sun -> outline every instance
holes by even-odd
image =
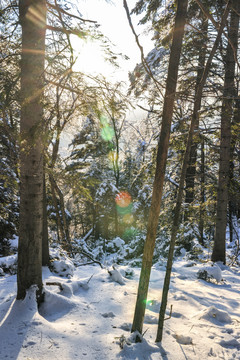
[[[97,75],[102,74],[100,75],[108,76],[112,73],[114,69],[112,65],[108,62],[106,60],[104,56],[104,52],[99,43],[95,40],[87,39],[89,40],[82,39],[75,35],[71,35],[71,42],[74,50],[74,54],[77,58],[77,59],[73,67],[73,71],[85,73],[87,75]]]

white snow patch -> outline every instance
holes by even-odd
[[[117,269],[112,269],[114,270],[109,270],[110,275],[112,280],[120,284],[120,285],[124,285],[125,283],[121,274],[120,273]]]
[[[120,248],[125,245],[125,241],[119,237],[116,237],[113,241],[113,242],[116,247]]]
[[[229,314],[225,311],[220,310],[215,307],[216,306],[211,306],[209,309],[205,310],[204,310],[203,314],[198,318],[200,319],[204,319],[213,322],[217,321],[217,322],[225,324],[228,324],[232,322],[232,320]]]
[[[156,344],[157,322],[165,270],[165,266],[153,267],[148,296],[145,320],[143,327],[144,336],[130,333],[136,301],[140,269],[135,267],[131,279],[125,280],[125,286],[120,286],[111,281],[108,272],[97,265],[78,266],[75,270],[71,279],[52,273],[47,267],[43,268],[43,282],[61,284],[61,287],[52,285],[44,286],[46,290],[45,301],[38,312],[35,296],[35,288],[30,289],[24,301],[15,300],[17,288],[15,275],[0,276],[0,358],[44,360],[54,359],[127,360],[140,359],[163,360],[197,360],[212,357],[216,359],[239,359],[240,324],[239,306],[240,271],[235,267],[227,267],[222,270],[225,282],[220,285],[196,280],[196,273],[202,264],[187,268],[188,260],[181,258],[174,262],[174,274],[171,281],[166,314],[166,318],[172,305],[172,317],[164,323],[163,342]],[[139,338],[143,342],[134,343]],[[123,265],[117,270],[120,272]],[[83,289],[86,284],[87,290]]]
[[[184,345],[188,345],[193,344],[192,339],[190,336],[181,335],[177,334],[173,334],[173,336],[177,341],[180,344]]]
[[[205,266],[201,269],[198,271],[206,271],[209,277],[214,279],[218,282],[217,283],[221,282],[222,278],[222,272],[219,266],[216,263],[211,266]]]

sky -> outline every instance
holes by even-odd
[[[108,37],[116,47],[116,52],[129,56],[129,60],[120,60],[120,69],[116,70],[113,66],[105,61],[101,54],[100,48],[96,42],[88,41],[77,38],[77,36],[73,36],[72,40],[76,53],[78,53],[78,60],[75,67],[75,71],[81,71],[92,74],[91,75],[100,73],[108,77],[126,81],[128,77],[128,71],[132,71],[136,64],[140,62],[140,51],[136,44],[134,36],[129,26],[122,0],[115,0],[110,2],[105,0],[81,0],[77,2],[79,10],[84,18],[87,19],[95,20],[101,25],[100,29],[104,35]],[[151,35],[145,35],[143,34],[145,27],[137,25],[138,20],[134,17],[132,17],[136,31],[140,37],[140,41],[144,48],[145,54],[152,49]],[[128,3],[129,9],[132,9],[136,1],[134,0],[129,0]]]

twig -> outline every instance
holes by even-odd
[[[99,261],[95,259],[90,255],[88,253],[81,249],[81,250],[78,251],[87,257],[95,263],[96,263],[103,269],[105,269],[104,265]]]
[[[66,15],[72,17],[70,18],[75,18],[83,22],[88,22],[96,24],[98,22],[93,20],[84,19],[76,15],[70,13],[63,9],[56,3],[54,4],[56,5],[54,5],[49,2],[47,2],[47,5],[52,8]]]
[[[92,278],[94,274],[92,274],[88,280],[87,283],[88,284]]]
[[[163,94],[160,87],[161,85],[156,79],[153,74],[150,67],[147,62],[145,58],[143,48],[139,41],[139,39],[138,35],[137,35],[133,25],[132,22],[129,10],[128,5],[126,0],[123,0],[123,5],[125,9],[128,21],[133,34],[134,34],[137,46],[138,46],[141,54],[141,58],[144,68],[148,74],[154,82],[161,96],[163,96]]]
[[[149,329],[150,328],[147,328],[142,335],[143,338],[144,336]]]
[[[63,291],[63,287],[61,283],[59,282],[46,282],[46,285],[53,286],[51,285],[56,286],[58,286],[59,287],[61,291]]]
[[[169,316],[163,320],[165,321],[170,319],[172,315],[172,311],[173,305],[171,305],[170,310]]]

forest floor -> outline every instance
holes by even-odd
[[[117,275],[114,281],[107,271],[96,265],[76,266],[71,277],[64,277],[51,272],[48,268],[42,268],[45,287],[45,301],[38,311],[35,301],[35,288],[30,289],[24,301],[16,301],[16,275],[7,275],[0,277],[0,359],[59,360],[87,359],[85,360],[144,359],[154,360],[161,359],[171,360],[218,359],[240,359],[240,267],[221,266],[220,275],[214,276],[219,282],[213,279],[208,282],[197,278],[197,272],[206,265],[187,260],[182,257],[174,263],[168,302],[168,314],[172,305],[171,319],[165,321],[163,341],[160,345],[155,343],[164,272],[164,266],[153,266],[144,325],[143,343],[133,343],[130,331],[134,310],[140,269],[133,268],[130,279],[123,276],[130,269],[126,266],[117,266],[123,277]],[[56,285],[46,285],[46,283],[61,283],[61,288]]]

